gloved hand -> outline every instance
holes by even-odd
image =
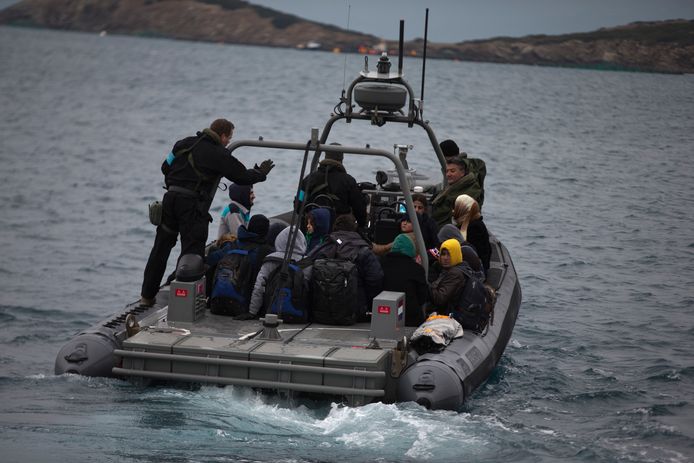
[[[274,164],[272,160],[268,159],[268,160],[263,161],[258,168],[258,170],[262,173],[267,176],[268,173],[274,168]]]
[[[233,319],[236,320],[250,320],[257,319],[257,315],[252,314],[248,312],[246,312],[239,315],[234,316]]]

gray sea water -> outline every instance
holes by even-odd
[[[146,204],[162,195],[159,165],[173,143],[223,116],[236,122],[235,137],[307,141],[311,127],[321,127],[337,102],[345,79],[349,82],[361,68],[363,57],[249,47],[0,27],[0,434],[0,461],[224,462],[229,461],[340,462],[380,461],[493,462],[694,462],[694,192],[694,77],[436,61],[427,62],[425,113],[440,139],[454,138],[465,151],[488,162],[484,220],[510,250],[521,281],[523,302],[515,331],[498,368],[459,413],[425,410],[413,404],[373,404],[356,409],[328,403],[291,403],[238,388],[139,388],[118,380],[52,375],[56,351],[73,335],[136,299],[154,232],[146,217]],[[435,176],[437,168],[421,130],[387,126],[380,129],[355,124],[334,129],[332,141],[391,149],[394,143],[413,143],[410,164]],[[258,185],[255,212],[274,214],[286,210],[299,176],[298,153],[273,153],[277,166],[266,183]],[[372,180],[379,163],[346,159],[346,166],[359,180]],[[405,70],[414,88],[420,89],[420,60],[406,59]],[[238,158],[250,164],[270,155],[241,150]],[[225,202],[221,192],[212,207],[215,217]]]

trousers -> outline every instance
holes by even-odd
[[[204,203],[199,198],[175,192],[168,191],[164,196],[162,202],[162,224],[157,227],[155,240],[145,268],[141,292],[141,296],[150,299],[155,297],[161,284],[172,248],[176,245],[179,234],[181,238],[181,256],[188,254],[197,254],[204,258],[205,247],[208,236],[208,229],[211,218]]]

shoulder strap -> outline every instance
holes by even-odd
[[[193,150],[201,140],[207,136],[204,132],[190,147],[182,149],[174,153],[174,158],[178,158],[183,155],[187,154],[186,160],[193,170],[198,178],[198,182],[195,189],[197,191],[202,182],[206,181],[207,182],[213,181],[216,177],[212,176],[208,176],[202,173],[195,165],[193,158]]]

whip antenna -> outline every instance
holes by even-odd
[[[420,99],[422,107],[421,110],[423,112],[424,89],[425,83],[426,54],[427,50],[428,25],[429,10],[430,9],[426,8],[425,19],[425,30],[424,35],[423,54],[422,71],[421,90]]]
[[[399,77],[402,77],[403,61],[404,38],[404,20],[400,19],[399,38],[399,46],[398,73]]]
[[[343,95],[345,90],[346,82],[346,70],[347,58],[347,54],[344,54],[343,79]],[[347,24],[346,29],[349,33],[350,28],[351,6],[348,2],[347,7],[348,5]]]

